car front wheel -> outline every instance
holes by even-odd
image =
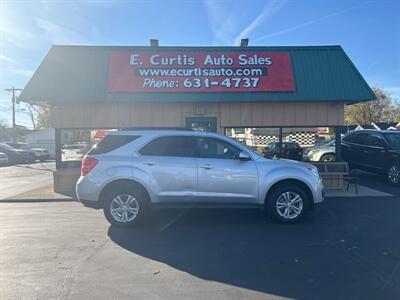
[[[283,184],[274,189],[272,193],[267,200],[267,213],[271,216],[277,221],[281,223],[294,223],[298,222],[303,219],[305,215],[308,208],[309,200],[306,194],[303,189],[293,184]]]
[[[105,199],[103,208],[104,214],[107,220],[113,225],[120,227],[128,227],[140,222],[143,218],[147,210],[146,202],[143,195],[139,192],[133,191],[127,189],[125,190],[121,190],[109,193]]]
[[[398,164],[394,164],[390,166],[389,167],[387,171],[387,179],[389,183],[395,185],[399,185],[400,183],[400,165]]]

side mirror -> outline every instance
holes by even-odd
[[[244,152],[240,152],[239,155],[239,157],[238,157],[240,161],[247,161],[251,160],[251,158],[248,154]]]

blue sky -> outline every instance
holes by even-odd
[[[400,9],[400,0],[355,1],[351,0],[318,0],[220,1],[204,0],[168,1],[66,1],[18,1],[0,0],[0,90],[0,119],[10,122],[11,114],[9,95],[2,90],[12,86],[23,87],[53,44],[128,45],[147,45],[150,38],[158,38],[161,45],[237,45],[240,37],[249,37],[251,45],[341,45],[353,61],[370,85],[384,88],[396,98],[400,98],[400,22],[398,21]],[[24,112],[18,112],[17,123],[23,125],[31,125]]]

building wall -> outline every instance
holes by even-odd
[[[43,148],[49,151],[50,156],[51,158],[55,158],[55,132],[54,128],[47,128],[36,132],[32,133],[24,137],[24,141],[28,143],[33,147]]]
[[[196,116],[206,116],[217,117],[217,127],[219,132],[223,132],[223,127],[251,127],[284,126],[336,126],[344,124],[344,104],[340,102],[306,102],[278,102],[236,103],[232,102],[214,103],[179,103],[175,102],[161,103],[141,103],[137,102],[127,103],[99,103],[78,103],[56,104],[52,106],[52,125],[56,128],[111,128],[134,127],[185,127],[185,117]]]

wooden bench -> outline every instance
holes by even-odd
[[[316,166],[322,178],[325,189],[344,189],[344,185],[347,184],[346,189],[348,191],[351,183],[353,184],[357,193],[358,193],[358,189],[357,185],[358,181],[358,177],[352,176],[347,163],[345,162],[331,162],[327,163],[311,163]]]

